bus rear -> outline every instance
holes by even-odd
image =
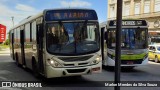
[[[96,73],[100,73],[101,71],[101,65],[100,44],[99,24],[96,12],[94,10],[86,9],[60,9],[56,10],[45,10],[44,14],[45,30],[45,37],[46,35],[45,44],[45,49],[46,51],[44,57],[45,55],[46,65],[46,74],[47,78],[58,77],[71,76],[87,74]]]

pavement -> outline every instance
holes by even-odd
[[[0,48],[0,55],[10,55],[10,49],[8,48]]]

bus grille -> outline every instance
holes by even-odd
[[[68,69],[67,72],[70,73],[81,73],[85,71],[87,69]]]
[[[74,63],[72,64],[64,64],[64,66],[69,67],[77,67]],[[90,64],[87,62],[85,63],[78,63],[78,66],[85,66]]]
[[[85,61],[91,58],[92,57],[94,56],[92,55],[88,56],[84,56],[76,57],[57,57],[60,59],[65,62],[70,62],[81,61]]]

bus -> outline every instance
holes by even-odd
[[[148,26],[146,21],[144,20],[122,20],[122,24],[121,41],[121,67],[132,69],[136,66],[142,65],[146,65],[148,62]],[[116,20],[109,20],[105,26],[104,28],[104,25],[100,25],[103,27],[100,27],[105,29],[104,38],[104,46],[103,53],[104,59],[102,60],[102,64],[105,66],[115,66],[115,57],[116,39]]]
[[[95,10],[91,9],[69,8],[71,9],[46,9],[37,15],[28,17],[19,23],[18,25],[11,29],[9,33],[10,39],[11,56],[18,66],[22,66],[22,67],[31,69],[33,71],[33,75],[37,77],[41,75],[47,78],[61,77],[72,76],[80,76],[85,74],[100,73],[102,70],[102,64],[100,48],[100,41],[99,24],[97,15]]]

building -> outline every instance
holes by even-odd
[[[123,0],[123,19],[129,18],[130,19],[143,19],[148,21],[149,27],[149,32],[150,36],[160,35],[160,0]],[[118,0],[108,0],[108,20],[113,19],[117,18],[116,17],[117,1]]]

